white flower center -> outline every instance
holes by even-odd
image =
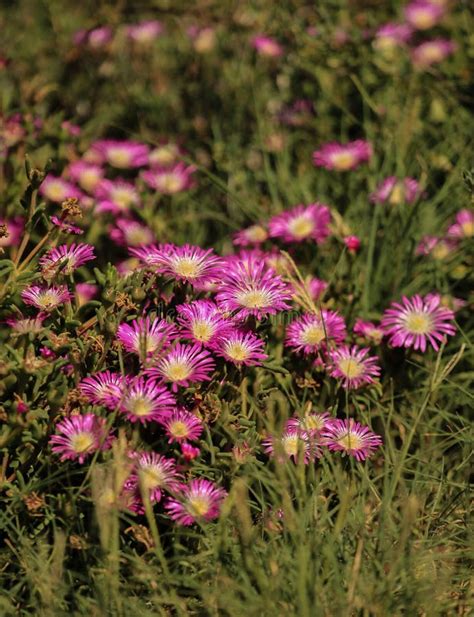
[[[168,429],[172,436],[178,438],[183,438],[187,436],[189,432],[189,429],[186,423],[180,420],[176,420],[170,424]]]
[[[46,309],[56,306],[58,299],[54,292],[48,292],[48,291],[38,296],[37,303],[42,307]]]
[[[249,241],[254,242],[262,242],[266,240],[268,236],[267,232],[265,228],[259,225],[255,225],[250,227],[246,231],[246,235]]]
[[[125,187],[115,187],[111,192],[111,196],[113,203],[117,205],[121,209],[126,209],[130,206],[136,201],[136,197],[134,192],[132,189]]]
[[[236,297],[239,304],[247,308],[253,309],[253,308],[257,309],[267,307],[271,303],[267,292],[263,290],[251,289],[252,290],[239,292]]]
[[[131,161],[131,157],[130,153],[126,150],[122,148],[110,148],[107,153],[107,157],[108,161],[112,166],[120,168],[124,168],[128,167]]]
[[[357,450],[362,448],[364,443],[363,439],[358,435],[352,432],[349,432],[342,436],[337,439],[337,443],[342,446],[346,450]]]
[[[46,193],[47,197],[53,201],[60,201],[66,198],[65,190],[63,184],[59,182],[52,182],[47,186]]]
[[[467,237],[472,237],[474,234],[474,220],[470,220],[465,222],[461,224],[461,228],[464,236]]]
[[[288,228],[291,233],[294,237],[298,239],[302,239],[307,237],[311,235],[314,230],[315,225],[313,220],[304,214],[294,218],[288,222]]]
[[[169,174],[164,174],[160,177],[158,185],[161,189],[167,192],[172,194],[178,192],[182,189],[184,185],[183,181],[181,177],[171,173]]]
[[[234,342],[230,342],[226,345],[225,349],[228,356],[234,360],[240,362],[246,360],[249,356],[249,351],[247,347],[241,342],[236,341]]]
[[[165,482],[165,477],[161,469],[156,466],[145,466],[140,469],[139,473],[141,481],[143,486],[146,490],[150,490],[163,485]]]
[[[204,495],[193,495],[188,498],[188,501],[186,507],[188,511],[192,516],[197,517],[201,517],[207,514],[210,508],[210,501],[208,496]]]
[[[150,401],[144,397],[138,397],[130,402],[130,409],[133,414],[137,416],[142,417],[146,416],[150,414],[152,410],[152,406]]]
[[[300,440],[297,434],[285,437],[282,441],[283,448],[285,452],[288,456],[297,456],[299,448],[299,442]]]
[[[82,188],[88,192],[92,192],[95,188],[100,179],[100,175],[97,170],[90,169],[84,170],[81,174],[79,178],[79,182]]]
[[[338,361],[338,366],[342,373],[348,378],[356,378],[363,374],[364,370],[364,365],[360,362],[352,358],[345,358]]]
[[[214,329],[209,323],[204,320],[196,320],[193,324],[192,329],[193,335],[196,340],[203,342],[207,342],[213,336]]]
[[[431,316],[423,312],[413,312],[408,314],[405,318],[404,323],[406,328],[410,333],[419,334],[426,334],[432,331],[433,325]]]
[[[172,266],[175,272],[180,276],[187,278],[196,278],[200,274],[202,267],[200,263],[191,258],[179,257],[174,262]]]
[[[172,363],[168,364],[164,371],[166,376],[169,381],[176,382],[184,380],[190,376],[191,372],[191,368],[183,361],[177,360]]]
[[[316,345],[320,343],[325,339],[325,333],[322,325],[316,324],[311,324],[304,329],[301,335],[301,340],[304,344],[311,345]]]
[[[70,444],[71,442],[71,448],[77,453],[83,453],[87,451],[94,445],[95,441],[94,435],[90,433],[86,432],[79,432],[71,437]]]
[[[396,183],[393,188],[390,194],[388,201],[390,205],[399,205],[404,202],[405,197],[405,193],[403,185],[399,183]]]

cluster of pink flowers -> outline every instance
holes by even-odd
[[[113,41],[116,34],[111,26],[105,25],[89,30],[82,29],[76,32],[73,37],[73,43],[79,47],[85,47],[94,51],[107,49]],[[151,43],[163,33],[164,29],[163,24],[157,20],[145,20],[135,24],[125,25],[120,28],[120,34],[124,34],[127,39],[135,44],[142,45],[147,45]]]
[[[454,221],[448,226],[447,230],[443,235],[437,236],[427,235],[422,237],[415,251],[417,255],[425,256],[429,255],[435,259],[444,259],[458,250],[464,241],[472,240],[474,233],[474,210],[465,208],[459,211],[455,216]]]

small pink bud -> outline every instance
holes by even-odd
[[[354,253],[358,251],[361,245],[361,241],[360,240],[357,236],[353,235],[344,238],[344,242],[349,251]]]
[[[27,413],[29,410],[29,406],[23,400],[19,400],[18,399],[16,409],[17,407],[17,412],[23,414]]]
[[[188,461],[192,460],[197,457],[200,453],[200,449],[197,447],[195,447],[188,443],[184,441],[181,445],[181,449],[183,457]]]

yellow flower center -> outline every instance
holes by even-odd
[[[196,320],[192,326],[192,330],[194,338],[202,342],[207,342],[211,338],[213,333],[213,329],[211,325],[207,322],[203,320]]]
[[[403,202],[405,197],[404,193],[405,193],[403,185],[397,182],[393,188],[390,194],[388,201],[390,205],[399,205]]]
[[[423,30],[431,28],[436,22],[436,21],[430,13],[430,11],[420,9],[416,12],[412,13],[411,20],[414,26],[418,29]]]
[[[338,362],[338,366],[341,371],[346,377],[351,378],[356,378],[360,376],[364,371],[364,365],[353,358],[344,358]]]
[[[183,257],[184,258],[178,258],[173,264],[173,268],[175,272],[179,275],[183,277],[190,278],[194,278],[198,276],[200,272],[201,268],[199,263],[192,259]]]
[[[183,438],[187,436],[189,432],[188,427],[184,421],[177,420],[169,425],[169,432],[175,437],[179,438]]]
[[[126,187],[118,187],[114,188],[111,194],[112,200],[120,209],[126,209],[135,202],[135,196],[134,192],[130,189]]]
[[[81,432],[76,434],[71,437],[71,448],[77,453],[83,453],[89,450],[93,446],[95,441],[94,437],[91,433],[85,432]]]
[[[56,305],[57,303],[57,296],[52,292],[46,292],[44,293],[38,297],[38,304],[45,309],[50,308]]]
[[[236,361],[240,362],[245,360],[249,357],[249,352],[245,345],[239,342],[234,342],[226,344],[226,351],[229,357]]]
[[[139,473],[142,484],[145,490],[150,490],[157,487],[164,485],[164,476],[162,472],[157,467],[149,466],[145,467],[141,468]]]
[[[324,421],[322,418],[315,415],[309,415],[304,418],[303,423],[304,428],[308,430],[320,430],[322,429],[324,425]]]
[[[175,193],[180,191],[183,187],[183,183],[181,178],[173,174],[166,174],[161,176],[159,183],[162,189],[169,193]]]
[[[188,365],[182,362],[177,361],[173,364],[169,364],[165,372],[168,379],[173,382],[181,381],[186,379],[190,375],[191,371]]]
[[[429,333],[432,329],[432,318],[428,314],[421,312],[411,312],[405,319],[405,326],[408,331],[415,334],[425,334]]]
[[[355,450],[360,449],[363,445],[363,440],[359,435],[349,432],[337,439],[338,444],[342,446],[346,450]]]
[[[144,398],[137,398],[132,402],[131,409],[132,413],[137,416],[142,417],[149,415],[151,411],[151,406],[150,401]]]
[[[311,324],[302,331],[301,338],[302,342],[308,345],[316,345],[320,343],[325,339],[325,333],[322,325],[315,324]]]
[[[53,201],[60,201],[62,200],[67,196],[65,195],[64,186],[59,182],[51,182],[47,187],[46,192],[46,196]]]
[[[285,452],[288,456],[297,456],[299,448],[299,438],[296,434],[287,437],[283,439],[282,445]]]
[[[299,216],[294,218],[288,223],[288,227],[293,236],[298,239],[302,239],[308,237],[314,230],[314,221],[310,218],[304,215]]]
[[[428,64],[438,62],[442,60],[443,56],[442,52],[440,48],[437,44],[425,44],[425,46],[421,49],[420,58],[422,64]]]
[[[187,505],[187,510],[192,516],[199,517],[206,515],[210,508],[210,503],[208,497],[204,495],[195,495],[189,497]]]
[[[79,183],[83,189],[89,192],[93,192],[100,179],[99,173],[96,170],[90,169],[82,172],[82,173],[79,179]]]
[[[131,161],[131,157],[129,152],[122,148],[110,148],[107,153],[107,157],[108,161],[112,166],[120,168],[124,168],[128,167]]]
[[[147,229],[142,229],[144,228],[134,226],[128,230],[125,234],[129,245],[133,246],[137,246],[141,244],[146,244],[150,240],[150,236]]]
[[[253,225],[246,230],[246,234],[248,239],[252,242],[262,242],[266,240],[268,236],[268,234],[265,228],[259,225]]]
[[[256,289],[249,290],[251,291],[240,292],[237,296],[237,301],[243,306],[247,308],[254,308],[258,309],[268,306],[269,302],[268,294],[264,291]]]
[[[351,169],[356,162],[356,158],[354,154],[348,151],[347,152],[343,152],[333,153],[331,156],[331,161],[333,165],[336,170],[345,171]]]
[[[150,163],[166,166],[172,164],[176,158],[178,151],[177,147],[172,144],[155,149],[150,156]]]
[[[474,234],[474,220],[470,220],[465,222],[461,224],[461,228],[465,237],[472,237]]]

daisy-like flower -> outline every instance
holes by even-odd
[[[196,415],[184,409],[175,409],[172,413],[160,420],[160,422],[164,428],[168,439],[168,443],[181,443],[187,441],[193,441],[198,439],[202,433],[203,429],[203,423]]]
[[[370,200],[374,203],[387,203],[394,206],[402,205],[403,203],[410,204],[414,203],[421,193],[418,181],[413,178],[407,177],[399,181],[395,176],[390,176],[383,181],[370,196]]]
[[[362,461],[371,456],[376,449],[382,444],[382,438],[373,432],[368,427],[364,426],[350,418],[344,420],[336,419],[331,421],[325,428],[322,433],[323,444],[333,451],[341,451],[348,455],[353,456],[357,461]]]
[[[95,190],[95,196],[98,201],[96,212],[108,212],[115,214],[128,212],[134,206],[139,206],[140,200],[137,190],[133,184],[124,180],[120,179],[115,180],[103,179],[97,186]]]
[[[5,320],[5,323],[10,326],[15,333],[19,335],[32,333],[33,334],[39,333],[43,328],[43,321],[47,318],[48,314],[39,312],[35,317],[26,317],[21,314],[12,315]]]
[[[179,314],[177,320],[182,329],[182,334],[187,338],[206,347],[212,345],[215,341],[217,336],[221,336],[232,327],[230,322],[224,318],[220,310],[216,304],[209,300],[198,300],[188,304],[184,304],[176,307]]]
[[[0,235],[0,248],[4,248],[12,246],[18,246],[23,233],[24,227],[24,221],[23,217],[15,217],[11,219],[7,219],[0,218],[0,226],[6,226],[6,235]]]
[[[147,372],[150,376],[159,378],[165,382],[170,383],[173,391],[177,391],[178,386],[188,387],[190,383],[204,381],[208,381],[215,367],[215,363],[210,353],[197,344],[189,345],[178,343],[173,349],[169,351],[158,361],[156,365],[148,369]]]
[[[272,218],[269,223],[269,228],[270,236],[274,238],[279,238],[288,243],[299,242],[307,240],[313,240],[320,245],[329,235],[329,226],[331,219],[330,209],[324,204],[314,203],[307,206],[299,205],[292,209],[282,213]]]
[[[439,38],[423,42],[415,48],[412,53],[412,60],[415,67],[421,70],[428,68],[434,64],[437,64],[441,62],[451,55],[456,49],[456,44],[449,40]]]
[[[238,319],[244,319],[249,316],[255,316],[258,320],[266,315],[273,314],[290,308],[288,301],[291,297],[291,288],[283,279],[272,270],[268,268],[264,262],[251,259],[247,261],[233,263],[225,274],[225,278],[220,285],[216,300],[221,309],[232,314]]]
[[[89,163],[85,161],[79,160],[70,164],[67,171],[70,178],[76,182],[80,187],[88,193],[93,194],[98,184],[100,183],[104,176],[104,170],[100,166]]]
[[[275,58],[281,56],[283,53],[283,48],[276,40],[271,37],[262,34],[255,36],[252,40],[252,45],[259,54],[263,56]]]
[[[86,244],[72,244],[69,246],[65,244],[50,250],[38,261],[41,268],[44,279],[50,279],[60,274],[67,276],[71,275],[78,268],[88,262],[95,259],[94,250],[93,246]]]
[[[406,6],[404,11],[406,20],[409,25],[418,30],[428,30],[437,24],[443,18],[445,9],[442,5],[424,0],[416,0]]]
[[[173,195],[188,190],[194,186],[192,175],[196,169],[194,166],[186,166],[183,162],[179,162],[171,166],[161,168],[157,167],[143,172],[142,177],[147,184],[158,192],[167,195]]]
[[[219,336],[218,340],[214,347],[215,353],[223,358],[239,367],[244,366],[258,366],[269,357],[264,352],[264,341],[251,332],[245,332],[238,330],[234,330],[225,334]]]
[[[444,341],[447,335],[454,335],[456,330],[452,322],[454,318],[453,311],[440,305],[440,296],[434,295],[424,298],[417,294],[411,298],[403,297],[401,303],[392,302],[390,309],[385,311],[381,324],[393,347],[410,347],[425,352],[429,343],[437,352],[440,344]]]
[[[134,247],[151,245],[155,240],[155,236],[150,228],[136,221],[125,219],[118,219],[110,231],[110,238],[119,245],[129,247]]]
[[[359,336],[374,344],[380,344],[384,335],[384,331],[382,327],[375,324],[373,322],[365,321],[361,319],[357,319],[353,329],[354,333]]]
[[[135,492],[140,492],[140,488],[148,494],[151,503],[157,503],[161,500],[164,490],[174,490],[179,481],[180,477],[176,469],[176,463],[173,459],[167,458],[155,452],[132,452],[131,457],[134,462],[134,470],[125,483],[125,489]]]
[[[431,256],[434,260],[444,260],[450,256],[458,247],[458,243],[456,239],[451,237],[442,238],[434,236],[424,236],[420,241],[415,250],[415,255]]]
[[[139,318],[129,323],[123,323],[119,325],[116,336],[118,340],[122,343],[126,350],[139,356],[142,360],[146,358],[166,350],[177,335],[177,331],[174,325],[163,319],[153,319],[147,318]]]
[[[198,284],[202,284],[208,281],[218,279],[221,275],[222,260],[214,254],[213,249],[205,250],[199,247],[189,245],[179,246],[168,244],[154,251],[154,255],[150,260],[152,264],[156,266],[158,272],[173,279],[189,283],[193,285]]]
[[[61,421],[56,425],[57,433],[51,437],[52,451],[60,456],[61,461],[70,460],[77,460],[82,464],[87,457],[99,450],[104,450],[110,447],[113,437],[107,432],[106,425],[106,420],[93,414],[86,414],[72,416]]]
[[[21,297],[26,304],[34,306],[39,309],[46,312],[52,311],[59,306],[72,299],[73,296],[65,285],[52,286],[48,287],[44,286],[31,285],[21,292]]]
[[[363,163],[367,162],[372,155],[372,147],[369,142],[362,140],[358,140],[344,144],[335,142],[328,143],[324,145],[318,150],[313,153],[313,164],[318,167],[323,167],[329,170],[344,171],[353,170]]]
[[[123,395],[127,380],[123,375],[106,370],[95,374],[89,377],[85,378],[79,383],[78,387],[80,391],[87,399],[91,404],[105,406],[112,409],[116,407]]]
[[[124,390],[123,395],[119,403],[119,411],[127,416],[131,422],[139,422],[143,423],[160,420],[171,412],[175,408],[176,402],[174,396],[169,392],[165,386],[159,384],[153,379],[147,380],[141,376],[129,380]],[[116,401],[115,397],[111,397],[110,402],[112,404]]]
[[[57,203],[60,203],[70,198],[76,198],[80,200],[83,196],[80,190],[73,184],[60,177],[56,177],[50,174],[49,173],[42,183],[39,189],[39,193],[45,198]]]
[[[305,354],[315,353],[322,348],[326,347],[327,342],[332,342],[338,344],[342,342],[346,335],[346,328],[344,320],[336,311],[323,309],[316,314],[305,314],[293,321],[288,327],[286,333],[286,345],[298,352]]]
[[[148,44],[155,40],[164,30],[163,25],[159,20],[147,20],[127,27],[127,33],[130,39],[139,44]]]
[[[373,44],[373,47],[379,52],[385,54],[388,52],[392,52],[397,48],[406,45],[410,39],[413,33],[412,29],[408,24],[392,23],[386,23],[377,30]]]
[[[106,162],[113,167],[121,169],[128,169],[140,167],[146,165],[148,161],[149,149],[146,145],[134,141],[106,140],[100,140],[91,145],[90,151],[98,162]]]
[[[153,168],[157,167],[160,168],[165,168],[173,165],[178,162],[179,158],[184,155],[184,151],[180,146],[175,143],[169,142],[158,146],[150,152],[149,159],[149,165]]]
[[[226,491],[208,480],[200,478],[191,480],[188,485],[182,485],[180,495],[176,498],[169,498],[166,504],[165,508],[171,519],[182,525],[189,526],[195,522],[208,521],[215,519],[219,516],[222,503],[227,495]]]
[[[298,461],[298,457],[302,455],[305,465],[321,455],[321,450],[314,440],[309,438],[309,434],[297,427],[287,427],[280,437],[270,436],[261,443],[265,452],[271,456],[275,456],[277,461],[281,463],[285,462],[286,458],[291,458],[296,464]]]
[[[261,244],[267,240],[269,236],[268,232],[265,226],[260,224],[254,224],[247,228],[239,231],[234,234],[233,239],[233,244],[240,246],[256,246]]]
[[[309,435],[312,438],[319,437],[324,428],[333,420],[328,412],[323,412],[321,413],[308,413],[301,417],[297,416],[288,419],[286,423],[286,429],[294,429]]]
[[[468,238],[472,238],[474,235],[474,210],[464,209],[457,213],[455,219],[455,223],[448,228],[448,236],[461,239]]]
[[[344,345],[330,352],[330,358],[331,362],[328,368],[330,376],[342,380],[342,387],[346,389],[357,389],[364,385],[374,383],[375,379],[379,377],[380,373],[380,368],[378,364],[378,358],[372,356],[368,356],[369,348],[360,348],[355,345],[352,346]]]
[[[87,45],[92,49],[97,50],[102,48],[106,46],[111,41],[113,37],[113,33],[112,29],[108,26],[101,26],[88,32],[86,39]]]
[[[154,270],[156,266],[161,264],[163,250],[168,251],[173,250],[174,245],[170,244],[158,245],[153,244],[142,247],[129,247],[129,253],[136,259],[137,259],[144,268]]]

